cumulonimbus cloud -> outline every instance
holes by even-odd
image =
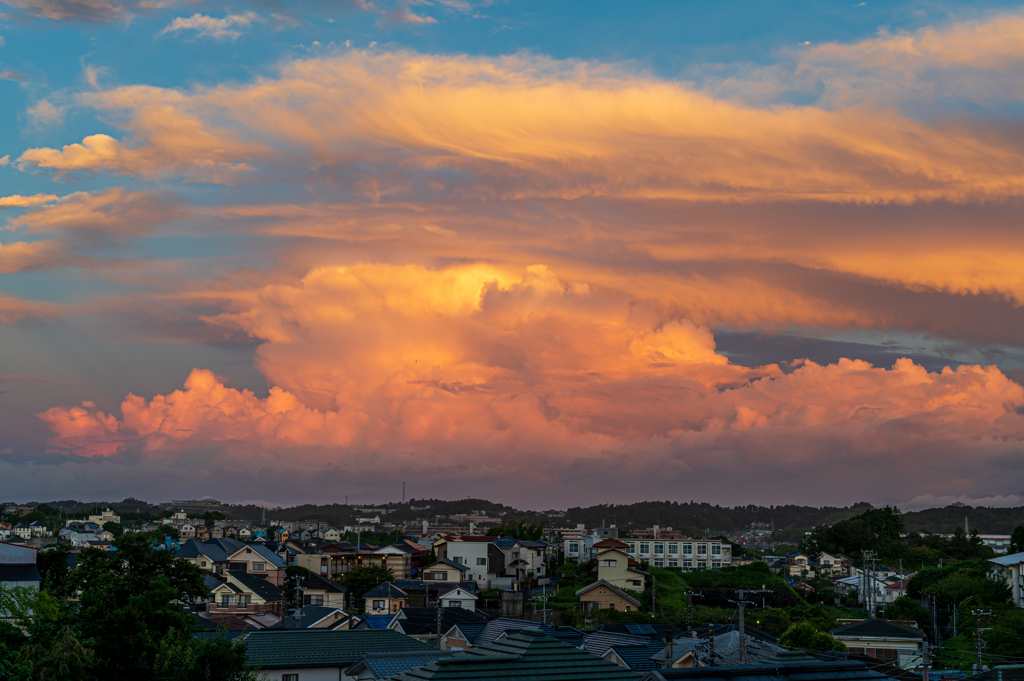
[[[709,329],[578,281],[564,281],[543,265],[518,274],[480,265],[430,269],[417,266],[363,265],[313,271],[299,285],[269,284],[255,292],[231,295],[230,309],[208,320],[211,324],[240,329],[262,341],[256,362],[273,387],[266,398],[230,387],[209,371],[194,370],[182,390],[149,399],[129,395],[116,416],[87,405],[53,408],[39,415],[54,431],[50,444],[55,450],[104,456],[133,451],[168,457],[213,446],[230,458],[258,455],[269,464],[285,452],[330,451],[333,464],[364,471],[383,467],[426,475],[448,467],[470,467],[483,450],[496,461],[514,461],[557,477],[578,466],[614,467],[619,476],[648,476],[661,467],[711,470],[724,465],[794,471],[832,455],[873,462],[878,451],[898,449],[910,461],[932,451],[943,466],[975,466],[980,459],[999,461],[1024,443],[1024,389],[993,367],[965,366],[932,374],[904,358],[888,370],[850,359],[826,366],[805,362],[787,372],[774,365],[752,368],[734,365],[717,352]],[[969,444],[974,454],[970,464],[953,453]]]

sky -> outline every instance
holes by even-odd
[[[485,498],[528,509],[655,500],[831,505],[868,501],[915,509],[947,503],[1024,506],[1024,4],[991,1],[545,2],[521,0],[0,0],[0,499],[202,498],[274,504],[392,501],[408,497]]]

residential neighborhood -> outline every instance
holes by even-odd
[[[193,572],[196,587],[166,605],[188,615],[193,639],[245,647],[245,659],[268,678],[288,681],[327,678],[446,678],[460,670],[527,678],[544,664],[571,663],[606,678],[672,678],[682,670],[750,664],[811,665],[860,664],[886,677],[945,666],[952,675],[973,671],[971,655],[937,649],[938,641],[971,635],[971,622],[954,623],[942,588],[975,584],[957,597],[977,599],[1004,614],[1024,607],[1024,551],[1000,554],[977,536],[957,527],[946,536],[916,537],[895,509],[872,509],[832,525],[811,528],[796,545],[774,539],[772,531],[757,527],[694,537],[670,527],[565,524],[559,514],[542,521],[472,512],[408,523],[390,507],[354,510],[362,525],[268,519],[264,508],[248,519],[227,517],[236,511],[222,505],[188,502],[143,513],[100,508],[72,514],[45,505],[7,508],[0,554],[2,589],[73,594],[64,587],[85,566],[150,554],[144,563]],[[521,661],[506,670],[500,657],[512,649]],[[1024,548],[1024,526],[1007,548]],[[851,529],[866,533],[859,543],[843,539]],[[900,536],[896,544],[871,539],[872,534]],[[914,564],[914,557],[933,556],[933,565]],[[51,556],[62,561],[59,580]],[[984,658],[980,667],[991,668],[996,660]]]

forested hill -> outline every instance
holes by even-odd
[[[962,506],[958,505],[906,513],[904,517],[908,531],[940,533],[949,533],[957,526],[963,527],[966,517],[968,520],[968,529],[976,529],[983,534],[1010,534],[1017,525],[1024,524],[1024,507],[999,508]]]

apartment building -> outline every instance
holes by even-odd
[[[678,567],[684,569],[719,569],[732,563],[731,545],[720,540],[689,540],[667,539],[661,540],[623,539],[627,546],[626,553],[632,558],[642,561],[648,561],[652,567]]]

